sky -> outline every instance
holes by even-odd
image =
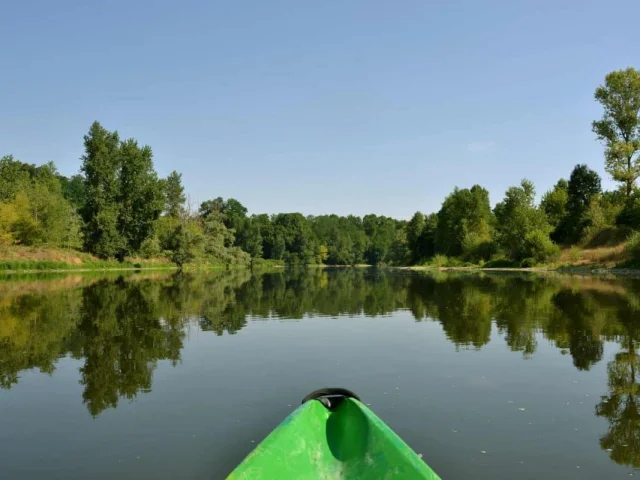
[[[605,189],[615,187],[604,170],[603,150],[591,130],[591,122],[603,114],[592,94],[608,72],[632,66],[640,69],[640,0],[517,0],[400,1],[358,0],[99,1],[25,0],[0,2],[0,155],[11,154],[22,161],[38,164],[53,160],[65,176],[79,172],[84,136],[93,121],[152,147],[156,169],[161,176],[179,170],[192,205],[217,196],[238,198],[252,213],[301,212],[305,214],[379,214],[408,219],[415,211],[435,212],[454,187],[485,186],[494,205],[509,187],[528,177],[542,194],[580,162],[601,173]]]

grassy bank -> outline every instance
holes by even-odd
[[[444,270],[480,269],[485,270],[524,270],[528,271],[545,270],[551,270],[585,272],[597,270],[622,270],[626,271],[637,270],[640,274],[640,262],[632,259],[624,243],[613,246],[604,246],[592,248],[584,248],[574,247],[562,249],[558,259],[552,262],[532,264],[527,260],[519,262],[501,258],[496,258],[486,262],[475,263],[462,260],[458,258],[437,255],[425,263],[407,268],[415,270],[439,269]]]
[[[101,270],[117,270],[149,268],[159,268],[170,269],[174,266],[165,259],[149,259],[129,258],[122,262],[111,260],[105,261],[86,253],[71,249],[41,247],[5,246],[0,251],[0,272],[45,271],[78,271]]]
[[[90,254],[72,249],[64,249],[48,247],[36,247],[10,246],[0,249],[0,273],[33,272],[101,271],[151,269],[157,270],[162,269],[169,270],[178,268],[164,257],[149,259],[135,258],[127,258],[123,263],[115,260],[102,260]],[[228,265],[207,260],[201,260],[185,265],[184,269],[189,271],[207,269],[227,269]],[[258,259],[253,262],[252,268],[261,270],[283,267],[283,261]]]

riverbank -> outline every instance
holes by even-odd
[[[166,258],[162,257],[147,259],[136,257],[126,258],[124,262],[119,262],[115,260],[102,260],[90,254],[76,250],[45,247],[5,246],[0,251],[0,274],[31,273],[42,273],[49,272],[53,273],[107,271],[156,270],[178,270],[177,266]],[[184,270],[190,271],[204,269],[220,270],[230,268],[226,264],[213,262],[209,260],[202,260],[185,265]],[[259,259],[254,262],[251,268],[258,269],[283,268],[284,264],[280,261]]]
[[[630,262],[623,245],[612,247],[603,247],[591,249],[579,249],[575,247],[564,250],[556,263],[532,266],[523,266],[518,262],[511,262],[504,260],[495,260],[481,264],[464,263],[458,259],[438,256],[425,265],[392,267],[403,270],[426,271],[430,270],[443,271],[492,271],[555,272],[586,275],[591,274],[607,274],[631,276],[640,276],[640,264]],[[177,266],[164,257],[148,259],[136,258],[128,258],[123,262],[112,260],[102,260],[90,254],[76,250],[41,247],[10,246],[0,250],[0,273],[79,272],[104,271],[151,270],[177,270]],[[230,268],[228,265],[205,261],[199,261],[183,266],[187,271],[206,269],[218,270]],[[253,265],[253,269],[283,268],[285,264],[281,261],[259,259]],[[369,268],[371,265],[308,265],[317,268]]]
[[[152,259],[128,258],[123,262],[112,260],[102,260],[90,254],[72,249],[66,249],[43,247],[4,246],[0,252],[0,272],[5,273],[47,272],[86,271],[132,270],[143,269],[169,269],[176,267],[164,259]]]

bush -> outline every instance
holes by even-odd
[[[574,246],[569,250],[569,258],[572,263],[575,263],[579,261],[582,256],[582,252],[578,247]]]
[[[623,208],[616,218],[616,225],[624,225],[636,229],[640,228],[640,192],[636,191],[632,195],[626,202]]]
[[[560,254],[560,248],[555,244],[554,244],[546,233],[540,230],[534,230],[526,235],[524,245],[524,249],[527,259],[532,259],[536,262],[541,263],[552,261],[558,258]]]
[[[448,266],[449,262],[449,258],[445,256],[440,254],[437,254],[428,262],[430,266],[437,267],[444,267]]]
[[[537,263],[535,259],[533,258],[524,258],[520,263],[520,267],[523,268],[530,268],[535,267]]]
[[[640,231],[635,231],[629,238],[625,246],[625,250],[629,253],[633,260],[640,261]]]
[[[498,259],[493,259],[484,264],[484,268],[515,268],[520,266],[520,264],[511,260],[503,258],[496,258]]]
[[[153,258],[159,256],[161,251],[159,242],[157,238],[152,237],[144,240],[141,245],[139,251],[139,255],[143,258],[148,259]]]

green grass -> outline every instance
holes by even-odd
[[[124,269],[147,268],[151,267],[172,268],[171,264],[143,263],[124,262],[110,261],[101,261],[85,262],[77,264],[71,264],[64,262],[42,261],[0,261],[0,271],[33,271],[56,270],[93,270],[116,269]]]
[[[467,267],[478,266],[468,262],[455,257],[449,257],[442,255],[436,255],[424,262],[421,266],[425,267],[434,268],[457,267]]]
[[[254,259],[252,266],[253,269],[260,269],[279,268],[284,267],[284,262],[281,260],[267,259],[263,259]]]

